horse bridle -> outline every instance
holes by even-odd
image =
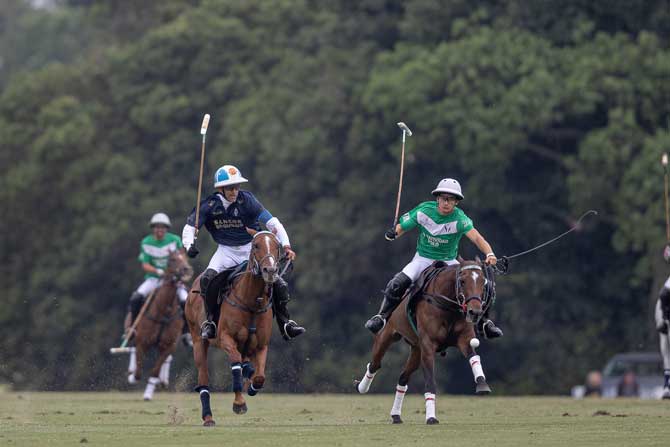
[[[474,265],[467,265],[462,267],[459,265],[456,271],[455,299],[441,294],[435,294],[423,293],[424,297],[428,298],[432,298],[432,300],[427,300],[438,307],[443,308],[435,299],[438,298],[457,309],[460,313],[465,314],[467,310],[468,303],[474,300],[478,301],[483,304],[482,296],[476,295],[466,298],[462,286],[461,272],[468,270],[477,270],[481,271],[484,277],[485,281],[484,287],[486,288],[488,279],[481,266],[473,264]]]
[[[271,258],[275,260],[278,265],[281,258],[281,245],[278,240],[275,234],[269,231],[260,231],[255,234],[252,239],[252,243],[257,236],[261,234],[268,234],[272,236],[278,244],[278,252],[276,257],[270,253],[267,254],[258,261],[255,256],[252,256],[253,263],[251,265],[251,270],[254,276],[258,276],[262,274],[261,271],[261,266],[266,259]],[[256,249],[252,247],[252,254]]]

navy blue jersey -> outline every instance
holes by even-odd
[[[272,216],[255,197],[251,192],[240,190],[236,201],[226,209],[223,204],[223,194],[215,192],[200,203],[198,226],[205,226],[213,238],[218,244],[228,246],[239,246],[247,244],[253,239],[247,232],[246,227],[259,231],[261,230],[260,223],[266,223]],[[195,207],[187,219],[187,225],[195,226]]]

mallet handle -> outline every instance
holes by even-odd
[[[143,316],[157,289],[156,287],[149,296],[146,300],[132,325],[128,330],[123,341],[122,342],[119,348],[111,348],[116,350],[119,349],[126,349],[126,346],[131,336],[134,332],[140,321],[142,320]],[[127,352],[125,351],[115,351],[118,352]],[[112,350],[109,351],[112,352]]]
[[[666,242],[670,244],[670,213],[668,197],[668,156],[665,152],[662,157],[662,163],[664,167],[664,189],[665,207],[666,229]]]
[[[198,187],[197,196],[196,208],[195,221],[195,237],[197,238],[198,231],[199,225],[199,207],[201,200],[201,193],[203,174],[204,166],[205,148],[206,134],[210,118],[210,114],[205,114],[202,121],[201,130],[202,138],[201,153],[200,166]]]
[[[392,227],[394,230],[398,221],[399,209],[402,190],[403,179],[404,171],[404,163],[405,147],[406,135],[411,137],[412,132],[404,122],[398,122],[397,124],[403,131],[402,145],[401,156],[401,162],[399,183],[395,213],[393,222]]]

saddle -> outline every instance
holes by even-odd
[[[207,291],[207,299],[210,304],[216,300],[217,305],[214,311],[214,321],[218,321],[220,316],[220,307],[225,297],[229,292],[241,274],[245,272],[249,261],[244,261],[243,263],[231,268],[222,270],[212,279]]]
[[[434,277],[441,272],[448,269],[456,269],[459,265],[449,265],[442,261],[436,261],[424,270],[413,284],[412,284],[403,297],[406,307],[407,315],[410,325],[414,331],[418,335],[416,319],[416,307],[419,301],[423,298],[423,294],[427,286]]]

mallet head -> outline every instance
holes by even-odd
[[[202,124],[201,127],[201,135],[205,135],[207,131],[210,118],[210,116],[209,114],[205,114],[203,118]]]
[[[668,166],[668,154],[666,153],[665,152],[662,156],[662,165],[666,167]]]
[[[412,136],[412,132],[404,122],[398,122],[397,124],[402,130],[406,132],[407,136]]]

